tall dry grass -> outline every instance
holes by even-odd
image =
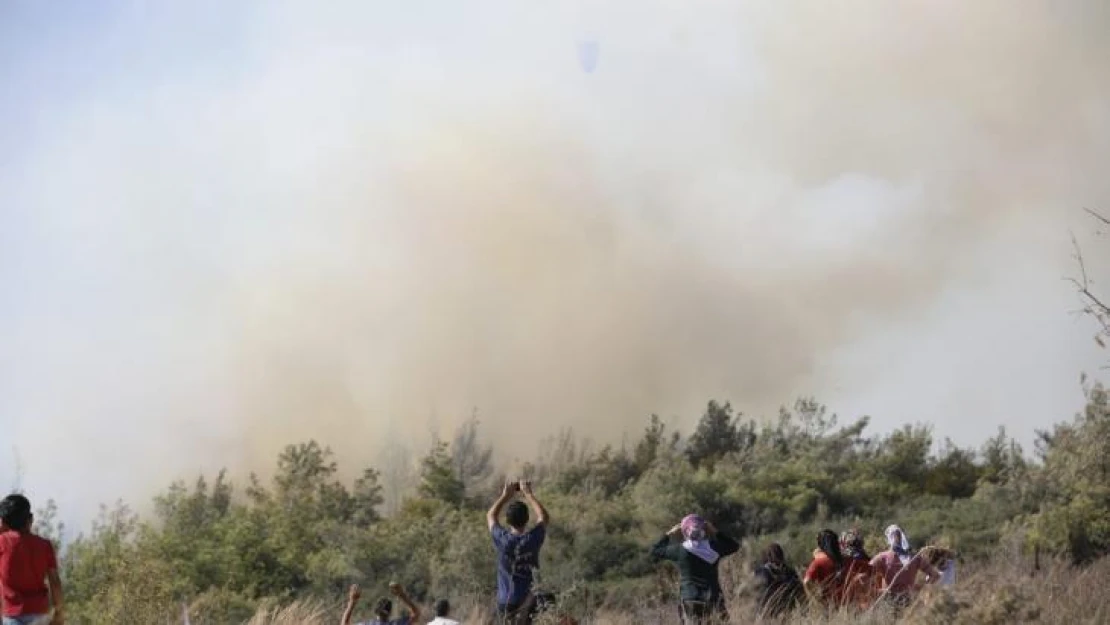
[[[881,608],[865,613],[855,612],[796,614],[775,623],[805,625],[889,624],[919,625],[942,623],[956,625],[997,625],[1027,623],[1070,625],[1110,623],[1110,559],[1105,558],[1086,568],[1077,569],[1056,561],[1034,572],[1031,562],[1022,559],[1001,557],[983,565],[963,565],[956,585],[949,590],[931,586],[899,617]],[[674,605],[665,605],[645,596],[639,608],[619,609],[603,605],[587,614],[576,613],[575,606],[563,606],[583,625],[667,625],[679,623]],[[317,603],[304,602],[261,611],[246,625],[333,625],[339,621],[340,611]],[[730,597],[731,623],[756,623],[754,600],[744,592],[749,580],[744,567],[734,562],[722,570],[722,583]],[[489,613],[483,604],[471,599],[461,602],[454,617],[464,623],[479,625],[488,622]],[[540,615],[536,625],[553,625],[559,622],[559,616]]]

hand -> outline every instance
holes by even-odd
[[[350,603],[356,603],[360,599],[361,595],[360,588],[358,584],[352,584],[349,588],[348,598]]]
[[[521,492],[527,496],[533,496],[532,488],[531,480],[520,480],[517,485],[517,487]]]
[[[394,595],[398,597],[404,596],[404,589],[400,584],[392,581],[389,585],[389,591]]]

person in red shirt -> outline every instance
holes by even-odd
[[[863,608],[867,602],[868,585],[871,575],[871,567],[867,559],[861,559],[853,554],[845,555],[841,548],[841,539],[832,529],[824,529],[817,535],[817,548],[814,553],[814,559],[806,570],[803,583],[810,598],[816,603],[832,610]],[[851,547],[855,547],[854,541]]]
[[[64,625],[63,594],[53,545],[47,540],[31,533],[33,518],[30,503],[26,497],[18,494],[12,494],[0,501],[0,597],[2,601],[2,625]],[[53,602],[53,615],[50,609]]]
[[[814,552],[814,559],[808,567],[803,578],[803,584],[807,594],[814,603],[831,607],[837,606],[842,598],[843,580],[847,564],[839,548],[839,538],[833,530],[823,529],[817,534],[817,548]]]
[[[857,529],[853,528],[846,531],[841,537],[841,544],[842,552],[848,562],[844,593],[844,605],[849,607],[863,610],[867,608],[872,600],[873,590],[876,586],[873,568],[870,563],[871,557],[866,553],[862,534]]]

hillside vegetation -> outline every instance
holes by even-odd
[[[676,578],[669,566],[652,564],[647,553],[650,543],[685,514],[696,510],[745,542],[743,551],[725,564],[724,577],[740,623],[746,619],[745,589],[754,555],[768,539],[783,543],[794,566],[806,566],[818,528],[859,526],[881,547],[883,526],[897,521],[917,546],[942,543],[959,551],[962,571],[957,593],[931,609],[961,610],[959,601],[978,604],[1003,592],[1003,622],[1016,622],[1018,613],[1038,605],[1029,596],[1028,575],[1077,576],[1110,548],[1110,396],[1100,385],[1086,387],[1088,402],[1084,412],[1037,435],[1036,449],[1025,452],[1003,429],[976,449],[935,442],[930,428],[913,424],[886,434],[869,434],[867,418],[842,423],[813,399],[802,399],[763,425],[734,413],[730,405],[710,401],[693,433],[672,432],[654,415],[632,444],[595,447],[567,432],[550,440],[521,476],[533,479],[554,520],[541,559],[540,586],[558,594],[561,607],[575,616],[648,622],[673,615]],[[193,623],[234,623],[293,608],[336,617],[347,586],[358,581],[372,595],[396,579],[424,602],[446,596],[459,606],[488,607],[495,581],[493,552],[482,517],[504,476],[495,475],[477,420],[471,419],[448,441],[438,442],[420,464],[420,483],[392,515],[383,515],[381,473],[367,465],[354,481],[343,481],[330,451],[313,441],[291,444],[279,454],[273,480],[232,484],[224,473],[173,484],[156,497],[153,517],[141,519],[122,503],[104,510],[90,530],[67,542],[62,563],[72,623],[157,623],[180,617],[187,604]],[[53,503],[39,513],[38,531],[55,535]],[[1107,614],[1103,595],[1098,612],[1085,607],[1082,615]],[[960,595],[978,583],[974,597]]]

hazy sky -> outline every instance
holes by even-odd
[[[976,444],[1004,423],[1022,440],[1081,407],[1080,372],[1096,373],[1104,358],[1064,276],[1074,273],[1069,230],[1087,247],[1096,271],[1105,261],[1081,207],[1110,207],[1110,54],[1108,11],[1098,2],[569,2],[15,2],[0,3],[0,420],[24,472],[23,485],[36,500],[54,496],[73,519],[118,496],[140,503],[171,479],[221,467],[266,468],[281,444],[315,437],[336,447],[344,464],[371,464],[388,437],[425,445],[430,427],[449,428],[476,405],[504,454],[529,454],[536,438],[565,425],[607,440],[638,430],[652,411],[691,426],[711,396],[758,415],[810,393],[847,418],[869,413],[880,431],[918,420],[963,444]],[[586,41],[598,41],[597,66],[585,72],[578,51]]]

